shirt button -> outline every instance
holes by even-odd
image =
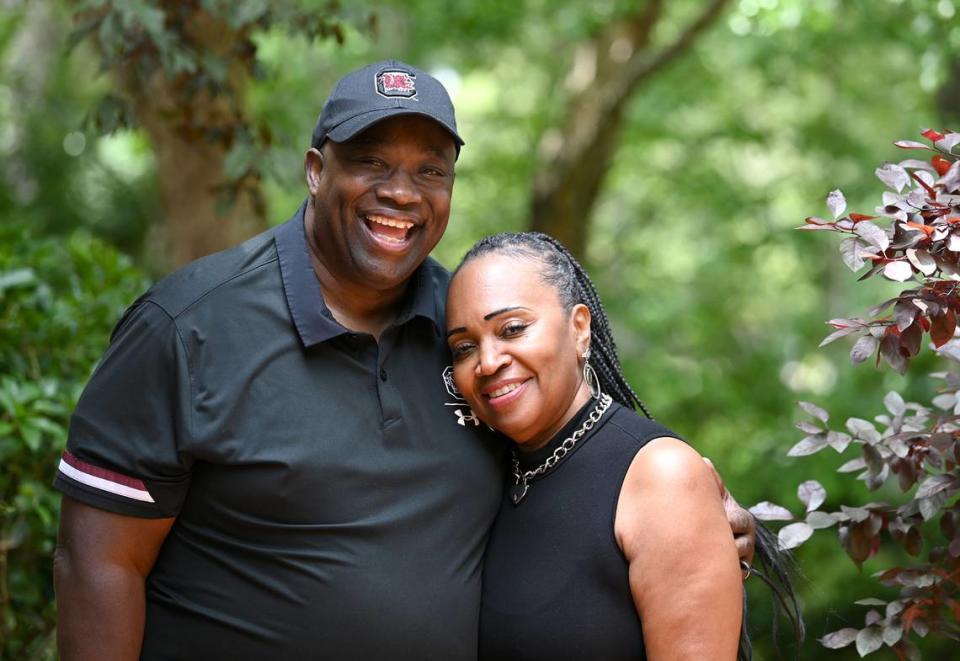
[[[385,369],[386,368],[381,368],[379,374],[381,381],[387,382],[387,373]]]

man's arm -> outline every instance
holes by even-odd
[[[145,601],[145,581],[175,518],[139,518],[112,513],[89,506],[69,497],[63,497],[57,547],[54,559],[54,580],[58,612],[58,644],[62,661],[120,661],[139,659],[144,627]]]

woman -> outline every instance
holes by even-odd
[[[737,655],[742,616],[742,576],[715,477],[700,456],[671,431],[633,412],[635,406],[648,413],[622,375],[609,326],[594,288],[584,270],[558,242],[540,233],[500,234],[482,240],[469,251],[452,279],[448,295],[447,322],[455,385],[480,420],[514,440],[511,480],[486,550],[480,637],[480,659],[640,659],[734,659]]]

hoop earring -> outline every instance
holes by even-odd
[[[599,379],[594,369],[589,362],[591,351],[589,346],[583,354],[584,362],[582,370],[583,381],[587,384],[593,398],[598,399],[601,394],[601,388]]]

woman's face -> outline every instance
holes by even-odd
[[[447,311],[448,343],[452,352],[454,381],[458,389],[481,420],[530,450],[542,448],[591,397],[581,375],[581,356],[589,345],[590,313],[584,305],[577,305],[570,311],[565,310],[556,289],[542,281],[540,273],[544,266],[537,259],[490,253],[467,263],[454,278],[449,289]]]

